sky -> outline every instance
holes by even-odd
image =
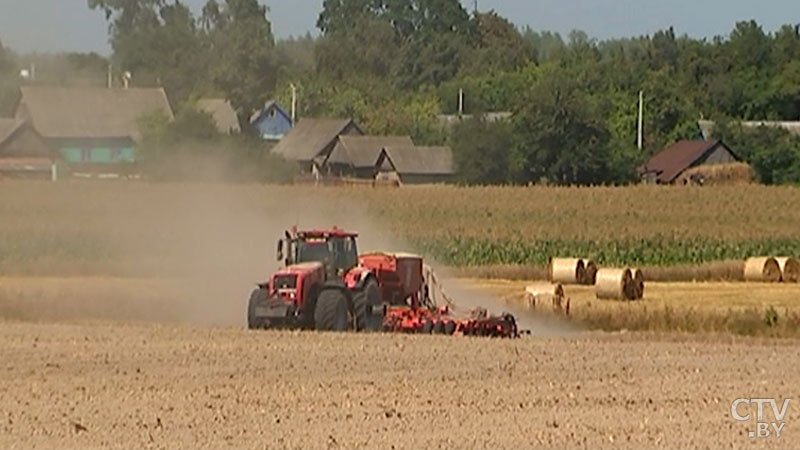
[[[702,38],[728,34],[737,21],[755,19],[769,32],[786,23],[800,23],[800,2],[794,0],[479,0],[479,9],[484,11],[493,9],[520,26],[528,25],[537,30],[557,31],[566,36],[573,29],[583,30],[591,37],[600,39],[644,35],[673,25],[677,33]],[[94,51],[105,54],[111,53],[108,41],[108,25],[102,12],[89,10],[86,0],[0,0],[0,41],[18,52]],[[316,20],[323,0],[264,0],[270,8],[270,16],[276,36],[280,38],[314,32]],[[205,0],[183,0],[198,11]],[[463,0],[471,8],[474,0]]]

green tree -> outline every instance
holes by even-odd
[[[510,150],[513,144],[513,137],[510,124],[505,122],[489,123],[483,117],[479,116],[459,123],[452,129],[451,142],[458,171],[458,177],[465,184],[501,184],[509,182],[509,158]]]
[[[534,52],[533,44],[524,38],[514,25],[506,19],[492,11],[488,13],[477,13],[473,19],[477,24],[477,41],[474,49],[470,54],[462,70],[468,73],[481,74],[488,72],[492,73],[516,71],[534,59]]]
[[[317,66],[319,71],[336,80],[355,79],[362,77],[375,77],[383,79],[391,75],[396,60],[400,49],[396,42],[393,28],[389,23],[372,15],[362,14],[351,19],[351,26],[344,28],[332,30],[320,39],[315,48]]]
[[[106,14],[106,19],[111,21],[110,30],[112,37],[112,46],[117,38],[131,33],[142,28],[149,28],[158,26],[160,22],[158,11],[167,4],[167,0],[87,0],[89,8],[102,10]]]
[[[206,5],[201,22],[206,24],[206,34],[211,50],[211,75],[214,87],[224,93],[239,115],[241,124],[246,124],[250,114],[260,108],[272,97],[277,81],[277,55],[271,24],[267,18],[267,7],[259,4],[257,0],[226,0],[221,5],[212,0]]]
[[[161,5],[155,22],[144,24],[124,32],[118,32],[113,39],[115,53],[114,58],[120,68],[132,74],[134,85],[147,86],[163,86],[174,103],[181,104],[206,81],[208,59],[196,28],[194,17],[187,6],[179,2]]]
[[[551,182],[562,184],[589,184],[609,181],[608,166],[610,155],[609,145],[611,136],[601,116],[593,99],[586,94],[585,87],[576,82],[573,74],[557,68],[547,71],[538,85],[534,87],[526,98],[524,106],[515,114],[513,125],[516,141],[511,163],[517,174],[518,181],[525,182],[537,181],[541,178],[546,178]]]

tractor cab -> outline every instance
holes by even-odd
[[[347,232],[334,227],[330,230],[299,231],[295,229],[286,232],[285,238],[278,242],[277,259],[283,261],[286,267],[294,265],[315,262],[323,264],[328,278],[341,278],[349,271],[358,265],[357,233]]]

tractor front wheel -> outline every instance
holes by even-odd
[[[268,298],[268,293],[266,289],[259,288],[254,290],[251,295],[248,306],[247,321],[249,330],[257,329],[263,327],[263,323],[258,318],[256,314],[256,310],[259,305],[264,303]]]
[[[334,331],[339,332],[348,331],[350,322],[346,295],[340,289],[326,289],[320,293],[316,303],[316,307],[314,313],[315,329],[321,331]]]

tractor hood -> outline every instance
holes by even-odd
[[[319,262],[307,262],[293,265],[282,268],[276,272],[276,274],[287,275],[300,275],[310,273],[324,268],[323,264]]]

